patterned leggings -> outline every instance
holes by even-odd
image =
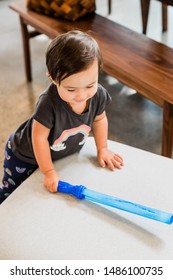
[[[2,186],[0,186],[0,205],[16,188],[34,172],[38,167],[39,166],[28,163],[22,161],[16,157],[13,153],[11,149],[10,138],[7,142],[5,151],[4,168],[4,176],[2,180]]]

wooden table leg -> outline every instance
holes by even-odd
[[[171,104],[165,101],[164,103],[163,110],[163,123],[162,140],[162,155],[168,157],[172,157],[173,139],[173,104]]]

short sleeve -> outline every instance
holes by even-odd
[[[99,115],[103,113],[108,105],[112,100],[111,96],[110,95],[106,89],[102,86],[99,83],[98,90],[96,95],[97,101],[97,110],[96,114]]]
[[[50,99],[49,98],[48,94],[42,94],[39,98],[37,105],[36,103],[36,108],[34,114],[33,113],[33,118],[40,123],[50,129],[53,127],[54,118],[54,114],[53,105]]]

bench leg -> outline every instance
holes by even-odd
[[[30,47],[29,41],[31,37],[32,38],[36,36],[41,35],[41,33],[35,30],[29,31],[27,25],[23,20],[21,16],[20,18],[20,22],[22,35],[23,46],[24,58],[25,67],[26,77],[28,82],[32,81],[31,64]]]
[[[112,0],[108,0],[108,14],[111,14],[112,6]]]
[[[163,110],[163,123],[162,140],[162,155],[168,157],[172,158],[173,137],[173,104],[171,104],[165,101],[164,103]]]
[[[22,18],[20,16],[20,21],[22,36],[23,45],[24,57],[25,69],[27,80],[29,83],[32,80],[31,67],[30,50],[29,41],[30,38],[29,33],[27,26],[24,22]]]
[[[142,33],[145,34],[146,34],[147,29],[148,17],[150,4],[150,0],[141,0],[141,9],[142,21],[143,29]]]
[[[167,31],[167,5],[163,3],[162,4],[162,30],[163,32]]]

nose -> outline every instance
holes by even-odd
[[[81,89],[76,93],[75,99],[78,101],[81,101],[86,99],[86,94],[85,90]]]

